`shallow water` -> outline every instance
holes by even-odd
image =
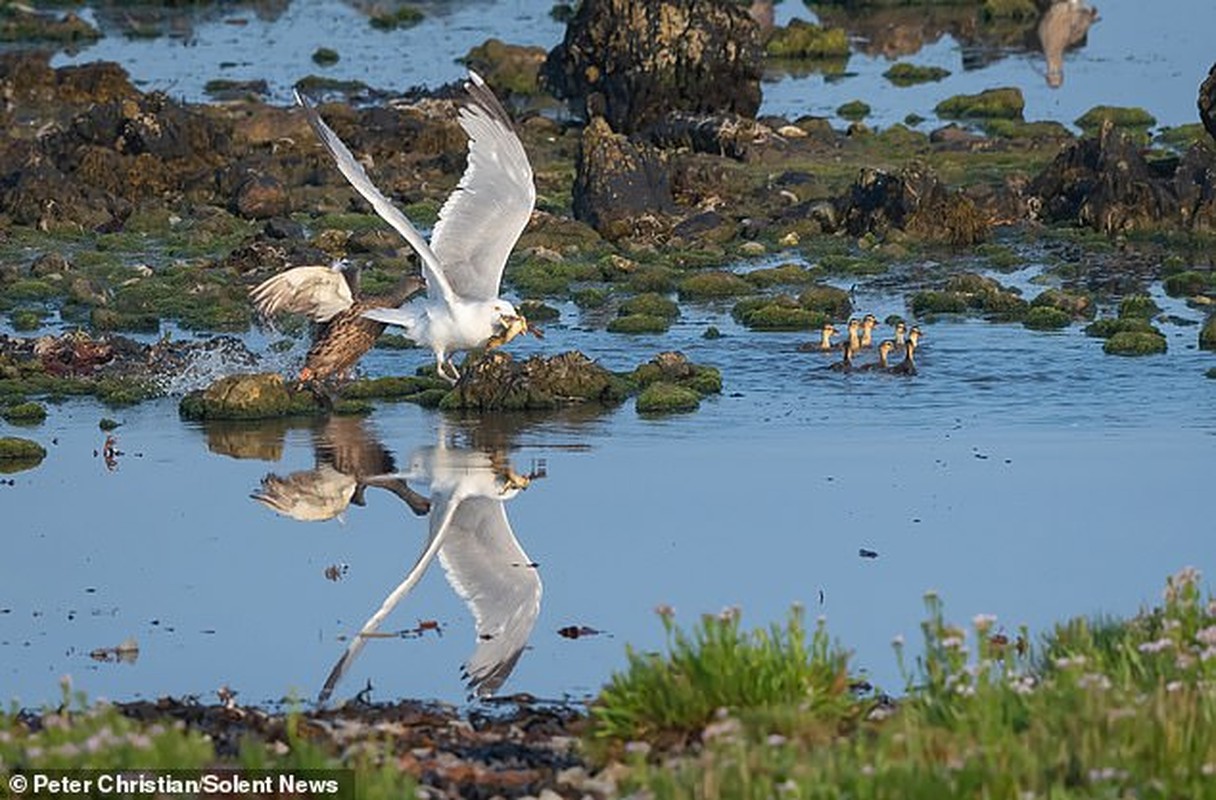
[[[733,325],[726,308],[693,304],[666,337],[618,336],[584,330],[572,305],[543,341],[511,346],[516,354],[579,348],[615,370],[629,368],[663,348],[722,368],[726,390],[693,415],[640,419],[630,404],[610,413],[458,420],[408,405],[381,404],[367,420],[339,420],[340,437],[321,421],[213,428],[178,422],[174,398],[123,411],[116,467],[108,470],[100,455],[99,406],[77,400],[55,408],[33,437],[53,444],[43,465],[0,487],[7,547],[0,571],[0,686],[27,704],[53,699],[62,673],[93,696],[123,698],[194,693],[209,701],[224,683],[249,702],[315,698],[355,634],[403,580],[426,546],[432,518],[416,516],[396,495],[373,487],[338,520],[300,523],[250,500],[266,473],[288,474],[317,467],[316,441],[387,449],[413,489],[440,505],[458,495],[501,506],[507,522],[482,532],[510,552],[508,571],[534,572],[543,588],[537,611],[515,602],[531,628],[526,648],[498,692],[582,698],[624,663],[624,644],[658,649],[664,637],[653,608],[670,603],[682,620],[740,605],[745,623],[768,624],[798,602],[828,623],[880,686],[901,688],[889,642],[898,633],[916,642],[923,591],[937,589],[955,620],[994,612],[1010,632],[1024,622],[1037,632],[1066,614],[1130,613],[1158,598],[1165,575],[1188,563],[1214,574],[1206,475],[1216,458],[1216,407],[1205,371],[1216,358],[1194,349],[1195,327],[1166,324],[1170,353],[1136,360],[1108,356],[1076,326],[1055,334],[969,319],[928,325],[915,379],[826,371],[826,357],[793,352],[805,334],[751,334]],[[431,697],[460,702],[467,694],[460,670],[480,644],[472,613],[445,577],[452,567],[474,597],[480,585],[442,552],[378,628],[395,636],[370,638],[335,687],[334,698],[350,697],[372,684],[372,698]],[[427,361],[426,353],[374,351],[364,364],[370,374],[403,373]],[[141,646],[135,664],[99,663],[89,653],[132,638]],[[858,312],[899,312],[901,298],[857,288]],[[545,473],[524,490],[501,492],[504,461],[490,455],[507,453],[516,474]],[[573,624],[603,633],[569,641],[557,631]],[[1168,312],[1195,321],[1200,314],[1160,296]],[[727,334],[717,341],[700,338],[709,323]],[[1026,284],[1035,268],[1003,279]]]
[[[57,56],[56,65],[103,59],[120,62],[143,89],[158,89],[192,101],[205,100],[204,87],[209,79],[267,80],[273,102],[289,103],[292,84],[308,74],[365,82],[373,87],[400,91],[416,85],[434,86],[461,78],[463,68],[454,60],[492,36],[511,43],[551,48],[560,42],[566,28],[551,18],[549,0],[456,0],[415,4],[427,15],[416,27],[388,32],[374,30],[355,4],[330,0],[296,0],[219,9],[207,7],[171,16],[159,38],[126,38],[123,32],[132,10],[86,11],[107,37],[77,53]],[[833,117],[840,104],[861,98],[874,109],[866,123],[885,127],[915,113],[933,120],[932,108],[946,96],[1008,85],[1023,89],[1027,120],[1054,119],[1068,124],[1098,104],[1143,106],[1165,127],[1197,122],[1196,91],[1212,64],[1209,32],[1216,28],[1216,5],[1206,0],[1175,0],[1163,8],[1122,0],[1094,0],[1101,16],[1084,43],[1065,55],[1063,86],[1050,89],[1032,23],[1002,47],[963,43],[946,33],[902,60],[947,68],[953,74],[942,82],[906,88],[895,87],[881,76],[895,60],[866,54],[871,44],[854,34],[855,51],[840,74],[827,81],[821,72],[798,77],[774,73],[765,83],[763,112],[795,117],[805,114]],[[815,14],[798,2],[777,5],[778,25],[794,17],[815,20]],[[321,46],[338,49],[342,60],[324,69],[310,61],[313,53]]]

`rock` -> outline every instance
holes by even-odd
[[[45,421],[47,414],[45,407],[35,402],[25,402],[4,408],[0,415],[7,422],[17,425],[37,425]]]
[[[798,296],[798,305],[809,310],[822,312],[835,319],[845,319],[852,311],[852,302],[848,291],[836,287],[825,285],[818,285],[806,289]]]
[[[1170,297],[1188,297],[1202,294],[1216,288],[1216,273],[1189,270],[1167,276],[1163,281],[1163,288]]]
[[[848,35],[843,28],[828,28],[795,18],[785,27],[772,30],[764,49],[768,56],[780,59],[812,59],[816,60],[837,59],[846,59],[850,51]]]
[[[35,441],[17,437],[0,437],[0,473],[12,473],[32,468],[38,465],[46,457],[46,450]]]
[[[841,118],[854,121],[863,119],[870,115],[872,108],[866,103],[859,100],[853,100],[843,104],[836,109],[836,112]]]
[[[682,352],[674,351],[667,351],[657,355],[650,361],[636,368],[631,375],[632,380],[642,389],[659,382],[673,384],[690,389],[702,395],[721,392],[722,388],[721,374],[716,368],[690,363]]]
[[[959,192],[949,191],[929,168],[911,166],[894,175],[874,168],[864,168],[846,195],[836,199],[835,206],[842,225],[850,235],[859,236],[869,233],[881,236],[893,228],[930,240],[960,245],[977,243],[987,237],[989,221],[968,197]]]
[[[1166,338],[1158,333],[1144,332],[1123,331],[1115,334],[1106,340],[1103,349],[1105,353],[1117,355],[1134,356],[1165,353],[1167,349]]]
[[[1108,318],[1098,319],[1086,326],[1085,331],[1086,335],[1097,338],[1110,338],[1119,333],[1124,332],[1149,333],[1161,335],[1159,330],[1146,319],[1130,317],[1131,318]]]
[[[471,49],[461,62],[481,75],[500,98],[508,94],[533,95],[540,91],[539,74],[547,54],[544,48],[507,44],[494,37]]]
[[[738,160],[744,160],[755,143],[771,139],[772,131],[759,122],[732,113],[704,114],[677,111],[667,114],[641,132],[647,141],[663,149],[673,149],[686,148],[694,152],[726,157]]]
[[[692,389],[664,382],[656,382],[646,387],[637,398],[636,409],[639,414],[683,413],[698,410],[701,400],[701,395]]]
[[[1207,77],[1202,83],[1199,91],[1198,104],[1200,118],[1205,128],[1212,137],[1216,140],[1216,64],[1214,64]]]
[[[1092,318],[1095,313],[1093,301],[1088,295],[1052,288],[1043,291],[1031,301],[1032,308],[1043,307],[1053,308],[1064,312],[1075,318]]]
[[[992,119],[990,118],[1021,119],[1024,107],[1024,99],[1020,90],[1014,86],[987,90],[973,95],[955,95],[939,103],[934,110],[939,117],[955,119],[966,118]]]
[[[246,180],[238,187],[234,201],[234,210],[242,217],[249,219],[268,219],[287,216],[291,209],[286,189],[278,179],[268,175],[253,175]]]
[[[804,308],[794,298],[784,295],[774,297],[748,298],[737,303],[732,310],[732,316],[743,325],[751,329],[765,331],[797,331],[810,330],[821,327],[831,319],[823,311]]]
[[[1065,311],[1049,306],[1037,306],[1030,309],[1023,320],[1023,325],[1027,328],[1034,330],[1054,330],[1068,327],[1073,321],[1072,315]]]
[[[73,271],[73,267],[66,257],[57,252],[50,252],[39,256],[30,266],[30,274],[35,277],[44,277],[55,274],[64,276]]]
[[[604,115],[613,130],[627,134],[639,131],[674,110],[701,113],[729,112],[753,118],[760,105],[761,49],[759,30],[744,8],[718,0],[584,0],[568,24],[563,43],[550,52],[542,71],[543,79],[557,96],[568,100],[575,113],[584,118]]]
[[[670,318],[647,313],[633,313],[620,316],[610,321],[607,326],[607,332],[614,333],[638,334],[643,333],[663,333],[667,331],[671,324]]]
[[[584,129],[577,160],[572,202],[575,218],[590,225],[606,239],[612,240],[651,233],[668,227],[667,216],[675,212],[675,207],[666,161],[661,152],[647,144],[633,141],[612,131],[603,118],[597,117]]]
[[[1098,136],[1084,138],[1068,146],[1029,184],[1028,194],[1038,198],[1040,216],[1048,222],[1070,222],[1108,233],[1147,229],[1163,221],[1178,221],[1179,204],[1168,181],[1155,177],[1136,143],[1107,123]]]
[[[462,379],[441,401],[440,408],[454,410],[542,410],[582,402],[595,402],[608,406],[620,403],[627,394],[627,386],[620,378],[576,350],[550,357],[535,356],[519,363],[503,350],[492,350],[472,364],[466,362]]]
[[[905,87],[922,83],[940,81],[949,76],[952,72],[941,67],[916,65],[908,62],[900,62],[895,64],[882,74],[893,84],[900,87]]]
[[[1097,135],[1106,124],[1125,131],[1139,134],[1138,138],[1147,140],[1147,130],[1156,125],[1157,119],[1142,108],[1099,105],[1090,109],[1074,122],[1087,135]]]
[[[732,297],[751,293],[753,291],[750,283],[734,273],[723,271],[709,271],[690,276],[679,283],[678,290],[681,299],[710,299]]]
[[[1216,351],[1216,314],[1209,316],[1199,333],[1198,344],[1200,349]]]
[[[637,295],[623,302],[618,310],[619,316],[625,316],[633,314],[645,314],[670,320],[678,317],[680,312],[677,303],[656,292],[645,292]]]
[[[273,373],[255,373],[230,375],[216,380],[205,390],[193,392],[185,396],[180,403],[179,412],[185,419],[265,419],[301,413],[313,413],[318,409],[311,393],[291,391],[280,375]]]

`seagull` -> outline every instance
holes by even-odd
[[[387,295],[355,299],[359,292],[359,269],[340,259],[330,266],[302,266],[289,269],[270,278],[249,291],[258,313],[267,318],[283,312],[304,314],[319,325],[298,378],[301,383],[326,380],[332,376],[344,374],[373,346],[387,324],[365,316],[365,312],[375,309],[397,307],[424,289],[424,281],[418,275],[406,274]]]
[[[420,448],[412,454],[404,479],[430,482],[429,538],[415,564],[360,630],[330,673],[317,699],[324,704],[368,639],[375,637],[381,624],[416,585],[437,555],[450,585],[465,602],[475,621],[477,647],[461,669],[468,689],[476,697],[491,697],[509,676],[521,656],[539,614],[542,587],[538,571],[515,538],[504,504],[529,486],[535,476],[518,475],[498,452],[440,446]]]
[[[298,91],[294,95],[319,139],[333,157],[340,172],[383,220],[396,230],[420,256],[428,295],[420,304],[362,311],[364,317],[404,328],[409,337],[432,348],[439,373],[454,384],[461,375],[449,358],[455,352],[502,346],[521,333],[541,334],[508,302],[499,297],[502,274],[509,255],[530,218],[536,197],[532,170],[525,151],[504,109],[480,76],[471,70],[465,86],[470,101],[460,109],[458,122],[469,138],[467,167],[456,188],[443,204],[429,244],[404,214],[375,187],[363,167],[315,109]]]

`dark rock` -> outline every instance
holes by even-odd
[[[502,350],[493,350],[472,364],[466,363],[461,381],[441,400],[440,407],[445,409],[488,410],[513,410],[550,409],[571,403],[596,402],[609,406],[622,402],[628,390],[621,379],[575,350],[552,357],[535,356],[519,363]]]
[[[1098,136],[1081,139],[1061,152],[1046,169],[1033,180],[1027,191],[1040,199],[1040,215],[1050,222],[1071,222],[1109,233],[1150,228],[1163,220],[1178,220],[1179,203],[1168,181],[1155,177],[1135,143],[1108,123]]]
[[[729,113],[703,114],[678,111],[664,115],[642,132],[647,141],[666,149],[685,148],[697,152],[744,160],[753,144],[773,138],[772,133],[766,126],[748,118]]]
[[[1200,86],[1198,104],[1200,118],[1205,128],[1212,137],[1216,140],[1216,64],[1214,64],[1207,77]]]
[[[930,169],[912,165],[896,175],[872,168],[864,169],[847,194],[837,199],[835,204],[841,224],[848,233],[857,237],[869,232],[880,236],[893,228],[930,240],[959,244],[971,244],[981,241],[987,236],[989,225],[987,217],[962,193],[948,190]]]
[[[762,51],[758,28],[745,9],[719,0],[584,0],[569,23],[563,43],[550,52],[542,71],[543,79],[558,97],[569,100],[575,113],[585,118],[603,114],[613,129],[627,134],[641,130],[674,110],[704,113],[730,112],[753,118],[759,106]]]
[[[285,188],[279,180],[270,175],[255,175],[250,177],[239,186],[234,201],[235,211],[243,217],[250,219],[266,219],[285,216],[290,210],[290,202]]]
[[[285,239],[302,240],[305,235],[305,230],[302,224],[292,219],[285,217],[273,217],[264,224],[263,231],[267,238],[274,240],[281,240]]]
[[[1199,333],[1198,344],[1201,349],[1216,351],[1216,314],[1209,316]]]
[[[666,162],[662,153],[650,145],[632,141],[624,136],[613,132],[603,118],[597,117],[584,129],[577,161],[572,203],[575,218],[590,225],[607,239],[613,240],[663,229],[669,225],[665,217],[676,211]]]

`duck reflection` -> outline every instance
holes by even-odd
[[[250,497],[273,511],[301,521],[322,521],[340,518],[350,505],[364,506],[364,491],[369,487],[381,488],[396,495],[417,515],[426,515],[431,505],[426,497],[411,489],[405,480],[396,475],[396,466],[392,454],[368,432],[361,419],[352,417],[331,417],[313,436],[315,468],[282,476],[272,473],[263,478],[260,489]]]
[[[465,602],[475,620],[477,645],[461,671],[472,696],[485,697],[493,695],[510,675],[522,653],[539,614],[542,586],[536,565],[529,558],[515,537],[504,505],[544,473],[537,469],[527,476],[514,471],[502,448],[466,449],[446,445],[441,434],[439,445],[417,449],[400,479],[430,484],[429,536],[417,561],[362,627],[331,672],[320,693],[318,702],[325,703],[369,638],[373,638],[386,618],[417,584],[437,556],[450,585]]]
[[[1082,43],[1091,25],[1098,20],[1098,11],[1083,0],[1056,0],[1047,7],[1040,19],[1037,30],[1039,42],[1046,59],[1046,81],[1051,88],[1059,88],[1063,83],[1063,59],[1065,51]]]

